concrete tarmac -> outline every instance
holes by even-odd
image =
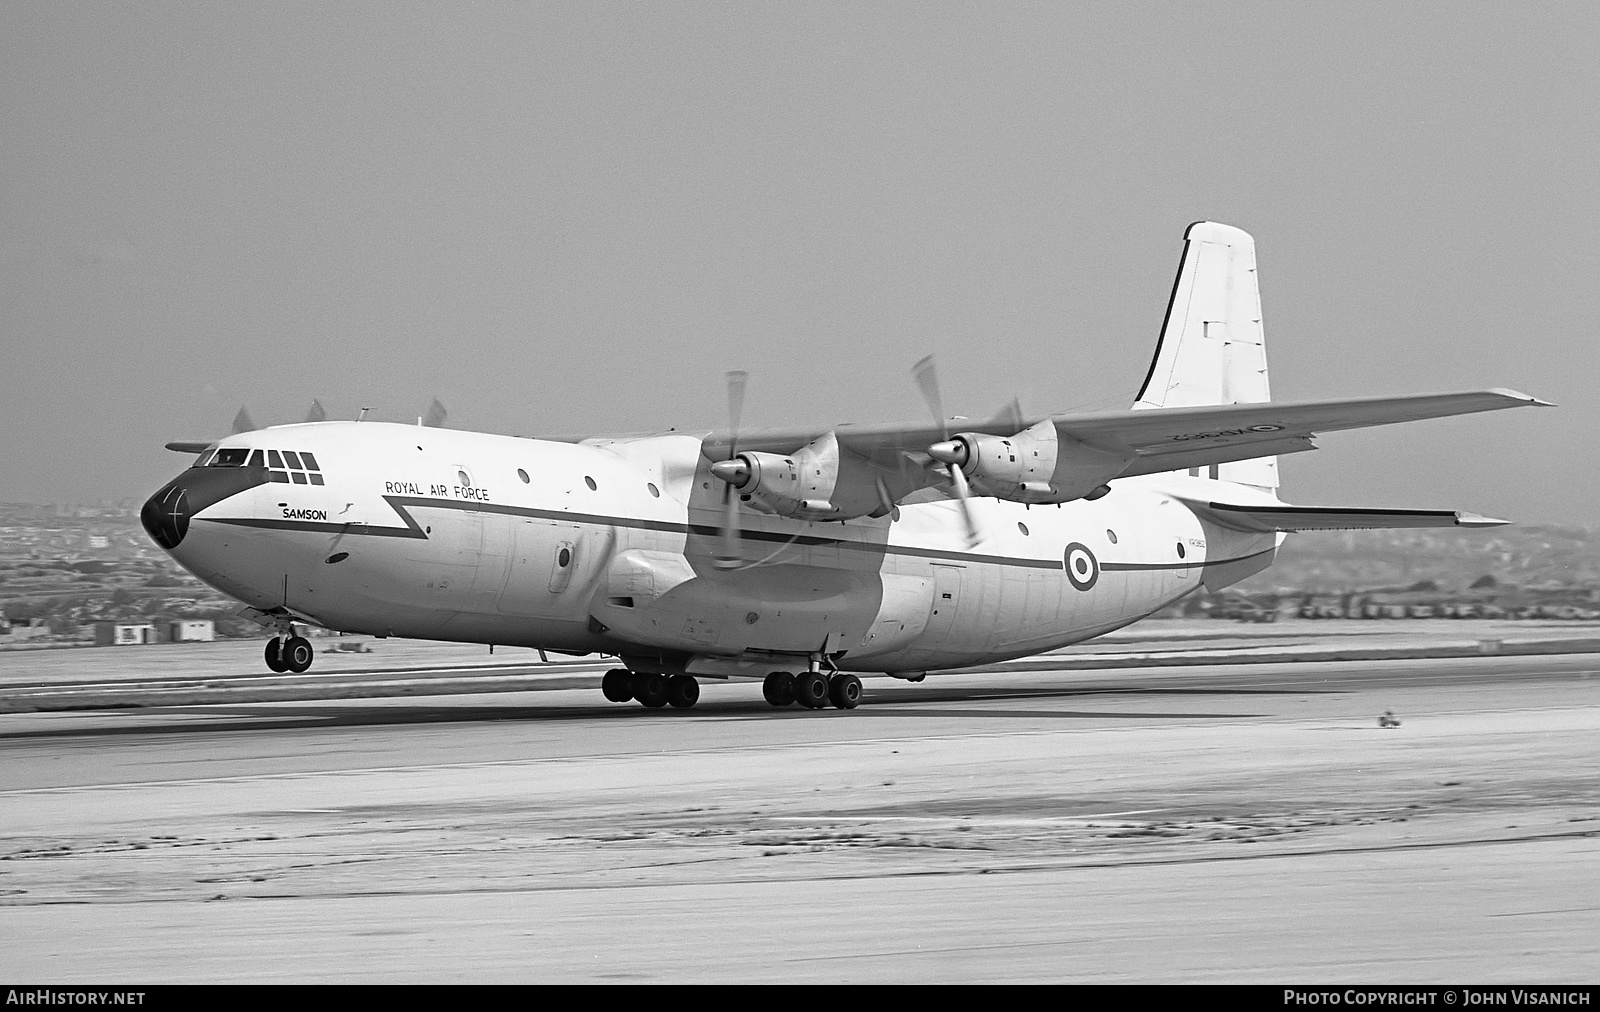
[[[1099,981],[1325,983],[1584,983],[1600,978],[1600,768],[1600,654],[1565,654],[1010,672],[935,676],[918,685],[874,679],[857,711],[772,710],[754,685],[710,686],[690,712],[605,704],[593,689],[0,715],[0,926],[0,974],[45,982],[300,981]]]

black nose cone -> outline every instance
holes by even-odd
[[[158,545],[169,551],[177,547],[185,538],[192,518],[201,511],[238,493],[269,481],[266,467],[261,466],[225,467],[191,468],[160,489],[144,504],[140,514],[141,524]]]
[[[187,532],[192,513],[184,480],[181,476],[157,491],[144,505],[140,514],[141,524],[153,540],[163,549],[172,550],[180,544]]]

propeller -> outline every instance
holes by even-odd
[[[967,462],[968,454],[965,442],[950,439],[933,355],[929,354],[916,362],[911,370],[941,434],[941,440],[929,446],[927,452],[934,459],[947,466],[963,519],[968,547],[976,546],[982,538],[970,505],[970,489],[962,467]]]
[[[721,569],[735,569],[743,564],[737,490],[749,478],[750,467],[738,457],[738,434],[748,376],[746,371],[730,371],[726,374],[727,380],[728,412],[730,424],[730,443],[728,459],[711,464],[712,474],[724,482],[724,514],[719,547],[714,560],[715,567]]]

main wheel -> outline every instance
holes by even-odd
[[[281,650],[282,641],[278,638],[268,639],[265,650],[265,662],[272,671],[281,673],[287,671],[288,667],[283,658]]]
[[[829,682],[829,699],[838,709],[853,709],[859,705],[862,693],[862,684],[859,678],[852,674],[836,674]]]
[[[763,695],[767,702],[776,707],[787,707],[796,701],[795,689],[795,676],[789,672],[775,671],[766,676],[763,685]]]
[[[625,669],[613,669],[604,675],[602,681],[602,693],[607,700],[613,702],[627,702],[633,698],[632,685],[633,674]]]
[[[693,677],[686,675],[674,675],[667,681],[667,701],[675,708],[686,708],[693,707],[699,698],[700,690],[697,682]]]
[[[664,675],[657,673],[636,673],[632,680],[632,693],[634,698],[644,706],[654,708],[664,706],[668,701],[668,680]]]
[[[303,637],[293,636],[286,641],[281,650],[281,657],[288,670],[295,673],[300,673],[308,670],[312,663],[314,656],[313,646]]]
[[[805,672],[796,675],[794,681],[795,700],[808,708],[819,709],[825,707],[828,702],[828,678],[819,672]]]

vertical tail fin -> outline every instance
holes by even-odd
[[[1229,225],[1203,221],[1192,224],[1186,232],[1184,250],[1157,348],[1147,377],[1133,405],[1134,409],[1265,402],[1270,400],[1253,237]],[[1208,473],[1213,477],[1270,489],[1279,485],[1275,456],[1216,465]]]

